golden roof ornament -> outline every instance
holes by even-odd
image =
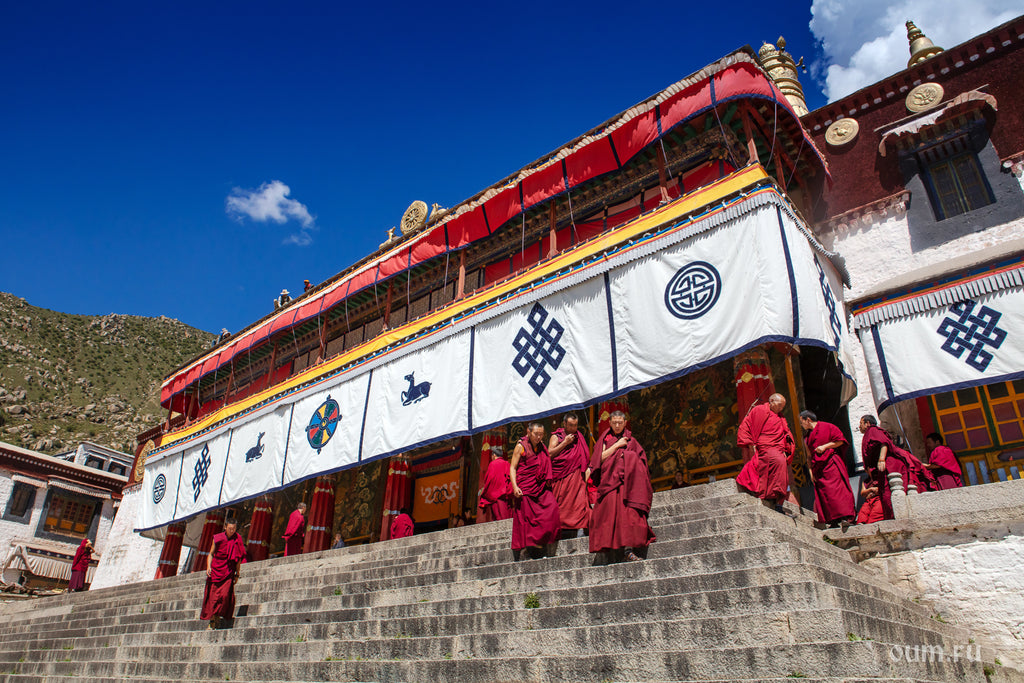
[[[793,108],[797,115],[802,117],[808,113],[803,91],[798,75],[798,69],[803,67],[806,72],[802,56],[798,62],[785,50],[786,42],[784,38],[780,36],[775,45],[765,42],[758,52],[758,58],[762,67],[774,82]]]
[[[913,22],[908,20],[906,24],[910,53],[911,55],[907,65],[909,67],[916,65],[944,51],[942,47],[936,46]]]
[[[402,235],[409,235],[425,227],[426,222],[428,215],[428,208],[425,202],[417,200],[412,203],[405,212],[401,220],[400,226]]]

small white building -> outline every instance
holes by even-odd
[[[83,463],[48,455],[0,442],[0,505],[4,505],[0,523],[0,578],[7,583],[17,583],[36,588],[61,588],[70,578],[72,558],[84,537],[91,539],[95,549],[85,583],[91,583],[96,566],[106,547],[108,537],[127,477],[116,473],[118,464],[131,461],[131,456],[90,444],[79,448],[75,455],[81,455]]]

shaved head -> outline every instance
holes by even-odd
[[[777,414],[781,413],[785,409],[786,403],[786,398],[782,395],[778,393],[773,393],[768,400],[771,410]]]

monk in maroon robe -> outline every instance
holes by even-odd
[[[878,488],[870,476],[862,481],[860,493],[863,499],[863,502],[858,513],[856,521],[857,524],[868,524],[883,521],[885,517]]]
[[[492,450],[492,456],[484,476],[479,497],[479,519],[480,523],[508,519],[512,517],[512,492],[509,462],[502,456],[494,456]]]
[[[815,491],[815,508],[819,522],[834,527],[838,526],[847,527],[853,522],[855,511],[855,502],[844,457],[848,444],[847,440],[838,427],[830,423],[819,421],[813,412],[804,410],[800,415],[801,426],[806,432],[805,442],[810,455],[809,468]]]
[[[551,490],[552,467],[550,458],[544,443],[544,426],[536,422],[529,425],[527,433],[515,446],[510,465],[510,475],[514,498],[511,548],[515,553],[527,548],[531,556],[554,555],[560,531],[559,511],[557,502]]]
[[[72,561],[71,574],[68,587],[68,592],[76,592],[85,590],[85,582],[88,568],[92,557],[93,547],[90,540],[87,538],[82,540],[76,551]]]
[[[548,448],[552,463],[552,489],[558,503],[560,522],[563,530],[579,531],[578,536],[589,526],[590,514],[585,474],[590,457],[589,449],[582,434],[578,430],[578,417],[570,412],[563,419],[562,426],[553,432]]]
[[[795,450],[795,442],[786,420],[781,414],[786,405],[786,398],[776,392],[769,397],[768,403],[755,406],[746,415],[739,426],[736,444],[745,450],[749,448],[754,450],[747,463],[756,461],[757,493],[759,498],[781,510],[781,504],[789,497],[789,465]]]
[[[414,535],[414,523],[410,513],[407,509],[403,509],[395,518],[392,522],[390,529],[390,539],[396,539],[408,537]]]
[[[305,516],[306,506],[305,502],[300,502],[297,506],[296,510],[292,512],[289,518],[286,530],[282,537],[285,541],[284,555],[287,556],[297,555],[302,553],[305,536],[306,524],[306,520]]]
[[[925,443],[929,456],[928,462],[924,465],[935,476],[937,490],[945,490],[964,486],[961,466],[954,452],[945,443],[940,433],[931,433],[925,438]]]
[[[239,564],[246,561],[245,545],[237,531],[236,521],[229,520],[224,523],[223,531],[214,536],[213,543],[208,556],[207,569],[207,577],[200,619],[210,621],[208,629],[217,629],[225,619],[229,620],[233,617],[235,597],[234,587],[239,571]]]
[[[858,429],[863,433],[861,453],[865,468],[879,492],[884,519],[894,519],[891,501],[891,493],[888,480],[888,472],[900,472],[905,490],[911,484],[915,485],[918,491],[928,491],[930,486],[922,475],[926,471],[921,462],[910,452],[896,446],[889,434],[878,426],[876,418],[871,415],[866,415],[861,418]]]
[[[598,497],[592,512],[590,524],[589,549],[591,553],[608,553],[611,560],[637,561],[645,558],[648,546],[657,539],[648,523],[653,497],[646,452],[626,427],[626,418],[624,412],[616,411],[609,416],[609,428],[602,433],[594,444],[590,461],[590,472],[598,482]]]

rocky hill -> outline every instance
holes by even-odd
[[[29,305],[25,300],[0,291],[0,440],[51,454],[72,449],[82,441],[90,441],[130,453],[134,446],[134,436],[167,416],[159,406],[159,387],[164,375],[210,346],[213,335],[166,317],[153,318],[125,315],[90,316],[65,314]]]

